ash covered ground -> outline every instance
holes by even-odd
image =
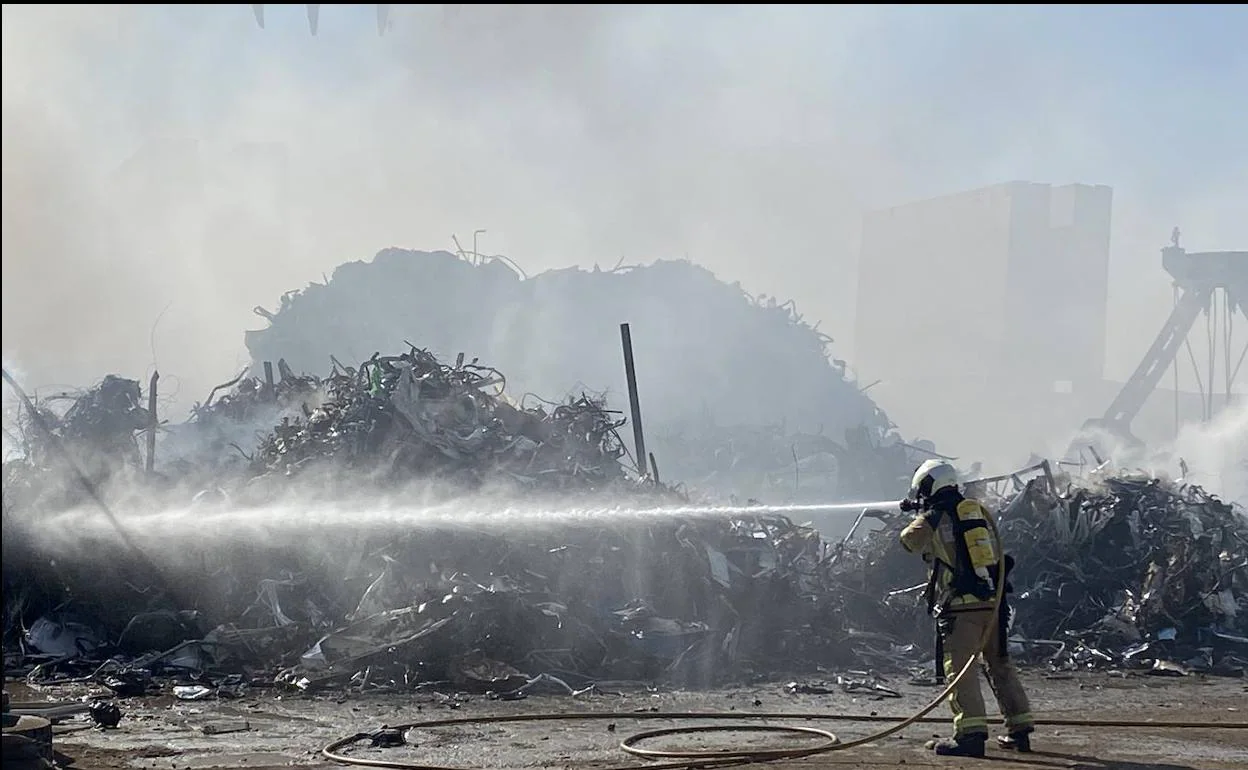
[[[615,712],[610,719],[580,722],[537,722],[436,728],[407,732],[404,746],[371,748],[368,741],[349,753],[353,757],[496,770],[530,767],[588,770],[645,763],[631,759],[617,746],[624,737],[643,730],[708,723],[704,720],[643,720],[632,717],[654,710],[728,712],[742,717],[731,724],[759,723],[743,716],[752,713],[844,713],[902,718],[915,712],[933,696],[932,688],[901,685],[901,699],[842,693],[824,695],[792,694],[782,681],[698,692],[629,690],[570,699],[565,696],[536,696],[523,702],[502,704],[477,696],[412,693],[364,696],[293,696],[258,692],[236,701],[184,702],[168,695],[127,700],[125,725],[115,730],[92,729],[84,717],[65,720],[55,741],[63,756],[77,759],[73,766],[110,770],[182,768],[267,770],[341,767],[320,759],[320,749],[332,741],[358,731],[373,732],[386,725],[464,716],[556,712]],[[1209,729],[1183,730],[1040,727],[1032,756],[994,752],[970,765],[984,770],[1075,768],[1114,770],[1239,770],[1248,754],[1248,734],[1214,729],[1219,722],[1243,721],[1246,688],[1242,680],[1194,677],[1167,681],[1141,675],[1113,676],[1099,672],[1048,675],[1028,671],[1023,678],[1042,717],[1079,719],[1104,715],[1119,719],[1194,721],[1209,724]],[[778,763],[783,768],[959,767],[933,757],[922,746],[929,737],[946,734],[947,724],[924,723],[878,743],[835,754]],[[809,739],[754,735],[742,732],[682,743],[677,737],[650,745],[667,748],[735,748],[745,744],[785,747],[807,743]],[[884,725],[876,723],[776,718],[762,723],[819,727],[850,741]],[[81,686],[58,689],[59,697],[86,697],[92,690]],[[48,696],[19,686],[13,689],[24,699]],[[942,723],[948,720],[943,708],[933,713]]]
[[[73,396],[32,401],[21,410],[22,455],[4,465],[5,678],[33,689],[31,697],[107,700],[127,714],[117,726],[72,741],[102,764],[114,749],[163,763],[210,767],[189,748],[141,748],[157,732],[200,730],[159,711],[247,724],[242,738],[213,733],[202,753],[273,755],[272,742],[293,740],[289,725],[314,724],[282,762],[304,762],[313,739],[412,707],[504,710],[594,707],[736,698],[767,681],[783,682],[758,694],[903,710],[932,687],[932,629],[920,601],[924,566],[895,545],[901,521],[883,502],[901,497],[909,471],[936,448],[906,440],[824,349],[824,341],[790,306],[757,301],[685,262],[621,271],[565,271],[524,281],[497,259],[482,266],[448,254],[388,251],[369,264],[344,265],[328,283],[285,298],[269,329],[249,335],[255,365],[197,403],[187,421],[171,424],[151,408],[158,383],[111,376]],[[1077,477],[1040,462],[1000,478],[966,480],[998,512],[1005,548],[1014,555],[1012,652],[1025,663],[1055,708],[1082,708],[1090,686],[1194,687],[1214,676],[1242,680],[1248,661],[1248,527],[1243,512],[1190,484],[1107,467]],[[614,324],[564,324],[568,334],[596,334],[594,345],[529,334],[530,343],[554,351],[600,350],[600,357],[567,355],[561,366],[606,386],[607,396],[586,386],[554,399],[525,394],[536,378],[522,343],[497,333],[499,316],[516,318],[569,297],[626,310],[630,294],[668,285],[703,298],[674,308],[715,308],[699,337],[675,346],[672,335],[638,334],[638,366],[688,386],[671,394],[641,390],[659,472],[632,459],[626,397],[612,398],[620,359]],[[809,501],[854,501],[832,526],[814,527],[771,506]],[[540,764],[543,735],[503,737],[517,752],[537,747]],[[439,739],[452,754],[493,733]],[[519,379],[479,350],[516,355]],[[558,743],[559,762],[601,761]],[[676,316],[637,329],[693,328]],[[416,298],[390,296],[407,284],[432,287]],[[402,329],[405,342],[378,338],[377,328]],[[107,726],[111,711],[97,705],[90,718]],[[870,507],[870,525],[850,527]],[[463,295],[434,288],[463,284]],[[740,410],[742,423],[718,422]]]

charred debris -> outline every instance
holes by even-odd
[[[503,394],[504,376],[461,355],[454,365],[444,364],[429,352],[413,347],[397,356],[374,355],[355,368],[335,362],[328,378],[293,374],[283,359],[276,369],[266,364],[264,377],[242,375],[213,390],[183,425],[157,424],[152,411],[139,406],[139,382],[111,376],[73,402],[64,416],[38,405],[21,426],[26,452],[5,466],[6,506],[63,508],[78,501],[82,488],[64,482],[65,469],[48,448],[55,443],[67,448],[93,484],[140,482],[147,491],[166,491],[175,496],[190,488],[243,497],[244,501],[263,502],[283,486],[332,470],[337,476],[366,475],[372,486],[383,487],[412,479],[437,480],[461,490],[487,483],[506,483],[528,491],[604,491],[615,486],[635,486],[642,481],[619,461],[627,454],[617,432],[625,420],[600,399],[583,394],[560,403],[517,403]],[[144,440],[154,428],[160,435],[159,449]]]
[[[327,536],[317,547],[252,537],[222,549],[207,538],[172,540],[146,556],[116,538],[81,538],[91,558],[51,558],[40,546],[60,512],[91,504],[88,488],[108,490],[113,505],[187,504],[204,515],[262,506],[297,488],[339,494],[360,485],[397,490],[416,478],[458,489],[506,488],[513,497],[587,501],[639,508],[704,501],[700,488],[748,490],[770,503],[900,498],[912,468],[935,449],[924,442],[907,443],[789,304],[754,298],[685,262],[528,277],[497,259],[388,250],[369,263],[345,264],[326,282],[286,296],[270,327],[247,339],[257,365],[213,390],[182,425],[159,420],[156,377],[146,384],[111,376],[87,393],[41,401],[22,411],[23,455],[4,464],[4,669],[33,683],[90,682],[122,695],[167,691],[182,699],[233,697],[250,689],[476,692],[507,700],[535,693],[588,694],[657,683],[690,687],[794,674],[793,690],[895,694],[898,681],[921,682],[932,669],[932,623],[923,617],[923,564],[896,546],[901,519],[881,511],[859,519],[847,536],[828,540],[815,528],[759,508],[758,514],[582,517],[513,527],[395,525]],[[1017,562],[1010,601],[1017,613],[1009,642],[1019,658],[1058,672],[1100,668],[1162,675],[1243,674],[1248,662],[1248,527],[1243,512],[1185,483],[1102,470],[1075,480],[1043,465],[1007,477],[978,480],[977,490],[999,513],[1002,536]],[[589,369],[588,378],[618,392],[619,353],[584,352],[614,332],[556,319],[605,315],[578,310],[574,302],[618,306],[616,318],[661,288],[686,298],[659,304],[671,313],[697,306],[707,318],[655,317],[657,328],[719,328],[722,340],[639,354],[639,372],[672,371],[661,385],[642,378],[648,434],[666,484],[629,454],[624,415],[586,386],[560,403],[510,395],[543,383],[532,372]],[[503,326],[524,338],[504,340],[499,369],[459,355],[452,364],[415,345],[398,355],[351,358],[370,328],[430,328],[436,349],[486,350]],[[826,416],[825,430],[801,435],[784,426],[821,424],[801,410]],[[739,366],[741,349],[777,357]],[[733,423],[722,417],[742,403],[754,410]],[[577,366],[550,360],[549,351],[571,351]],[[320,361],[329,361],[327,377],[305,375]],[[398,285],[418,287],[417,296],[393,297]],[[72,478],[59,447],[86,479]],[[696,425],[672,417],[702,411]],[[789,371],[784,379],[745,375]],[[503,379],[514,363],[520,384]]]
[[[466,252],[385,249],[370,260],[343,263],[321,281],[284,295],[275,309],[255,308],[265,327],[246,333],[246,344],[257,372],[264,361],[286,360],[295,371],[322,372],[331,355],[345,361],[361,360],[391,339],[378,339],[377,329],[413,330],[417,343],[447,357],[466,350],[508,374],[508,392],[527,404],[523,394],[602,393],[618,408],[627,408],[627,390],[618,348],[604,342],[615,338],[617,320],[629,320],[637,340],[637,375],[644,398],[646,443],[662,464],[662,476],[681,480],[691,490],[784,502],[826,502],[839,494],[848,499],[881,499],[898,494],[908,480],[906,454],[925,460],[926,443],[907,447],[886,414],[870,399],[870,383],[858,383],[835,353],[834,340],[802,316],[793,302],[751,293],[686,260],[660,260],[648,265],[574,267],[528,275],[510,259]]]
[[[1112,472],[1104,468],[1078,479],[1053,471],[1047,461],[1014,474],[972,481],[969,488],[997,513],[1004,549],[1015,557],[1007,599],[1013,614],[1009,643],[1015,658],[1059,672],[1100,669],[1174,676],[1200,672],[1244,676],[1248,670],[1248,520],[1243,509],[1212,496],[1199,487],[1137,472]],[[895,547],[895,537],[904,522],[886,515],[884,528],[857,542],[834,571],[839,616],[881,636],[858,643],[858,653],[882,665],[905,649],[922,656],[932,645],[924,635],[923,604],[924,575],[911,556]]]
[[[60,410],[45,401],[25,411],[26,453],[5,465],[5,646],[9,667],[37,681],[87,675],[107,685],[118,670],[128,677],[281,683],[305,689],[346,686],[364,672],[370,687],[448,683],[472,689],[464,670],[499,686],[490,670],[545,674],[544,682],[587,682],[613,678],[711,683],[727,653],[742,670],[771,668],[766,656],[786,657],[801,633],[799,619],[817,584],[802,576],[800,592],[788,584],[799,574],[814,576],[827,551],[817,531],[779,516],[611,518],[491,531],[454,527],[361,532],[335,544],[338,552],[264,544],[224,548],[174,540],[177,558],[139,558],[127,542],[85,538],[77,555],[41,556],[37,531],[59,512],[90,504],[90,489],[108,489],[123,506],[130,489],[205,511],[263,505],[298,487],[333,492],[338,479],[364,478],[375,488],[401,490],[410,479],[433,480],[457,490],[506,487],[512,496],[603,501],[637,507],[689,503],[686,492],[637,470],[619,436],[625,418],[586,393],[556,403],[507,397],[502,373],[461,355],[449,365],[413,345],[406,352],[346,366],[334,358],[327,378],[295,374],[283,359],[220,385],[179,426],[157,422],[154,377],[145,394],[137,381],[110,377]],[[784,641],[750,618],[775,618],[780,610],[796,623]],[[84,478],[74,478],[53,448],[64,448]],[[905,474],[902,456],[893,475]],[[272,425],[256,439],[255,427]]]
[[[48,561],[29,545],[40,516],[83,501],[58,470],[47,445],[54,435],[97,485],[119,477],[152,478],[174,495],[210,479],[216,492],[204,507],[262,501],[276,489],[324,470],[365,473],[379,485],[414,476],[443,478],[466,488],[499,480],[534,494],[622,495],[642,505],[688,502],[685,493],[632,472],[619,432],[624,418],[590,396],[528,406],[505,397],[500,372],[461,357],[452,366],[413,346],[407,353],[334,368],[326,379],[294,375],[282,361],[270,377],[239,378],[197,407],[189,424],[167,428],[167,446],[202,445],[195,462],[174,454],[158,476],[144,477],[139,440],[156,423],[136,382],[110,377],[61,413],[40,405],[25,457],[5,465],[5,672],[39,683],[92,681],[122,696],[170,689],[178,698],[232,697],[252,687],[370,691],[427,689],[485,693],[502,700],[539,692],[577,695],[640,683],[700,686],[787,674],[825,673],[828,683],[792,684],[793,690],[841,689],[890,696],[884,675],[921,680],[931,668],[930,622],[922,618],[923,565],[895,545],[901,519],[883,512],[870,513],[884,525],[834,542],[782,515],[602,517],[498,530],[452,526],[360,532],[325,550],[253,542],[224,550],[182,542],[176,566],[145,564],[116,541],[93,543],[93,559]],[[1008,477],[977,480],[974,489],[999,511],[1001,534],[1017,562],[1010,600],[1017,613],[1009,642],[1019,658],[1060,671],[1102,668],[1177,676],[1197,672],[1243,675],[1248,662],[1248,524],[1242,512],[1191,485],[1127,474],[1067,478],[1045,464]],[[244,426],[277,417],[251,452],[228,438]],[[231,459],[205,463],[204,443]]]

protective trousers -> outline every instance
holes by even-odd
[[[1005,653],[998,615],[992,609],[946,613],[940,620],[940,629],[943,637],[944,669],[947,679],[951,680],[977,651],[986,630],[990,632],[981,657],[988,679],[1005,721],[1009,733],[1031,732],[1033,722],[1027,696],[1020,682],[1017,669]],[[988,733],[986,708],[976,671],[971,671],[956,687],[950,698],[955,737]]]

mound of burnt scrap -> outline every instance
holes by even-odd
[[[261,444],[253,460],[256,472],[296,473],[302,466],[331,460],[336,466],[384,463],[383,479],[437,478],[472,487],[491,479],[503,479],[530,487],[588,489],[625,480],[620,461],[625,452],[616,430],[625,422],[600,401],[583,395],[563,403],[524,407],[503,396],[504,377],[495,369],[460,359],[453,365],[443,364],[430,352],[412,347],[406,354],[384,357],[376,355],[358,367],[337,371],[321,383],[322,397],[317,407],[308,408],[304,417],[285,418]]]
[[[227,697],[253,685],[364,691],[436,687],[513,698],[532,692],[582,693],[618,680],[695,686],[827,669],[845,672],[838,687],[865,688],[882,698],[894,692],[854,670],[930,678],[932,626],[922,606],[923,564],[896,542],[900,518],[841,547],[782,516],[762,514],[709,517],[631,515],[605,510],[597,514],[487,525],[480,520],[302,531],[299,540],[237,537],[228,549],[194,533],[169,540],[159,568],[144,566],[116,540],[92,545],[97,560],[30,567],[39,580],[11,585],[6,560],[6,658],[9,668],[42,683],[86,675],[121,694],[175,688],[180,697]],[[1026,484],[997,500],[1006,547],[1015,558],[1010,600],[1017,614],[1009,642],[1019,660],[1063,670],[1106,667],[1158,674],[1242,673],[1248,662],[1248,525],[1241,514],[1193,487],[1124,475],[1055,492],[1048,477]],[[200,525],[212,530],[214,506],[198,513]]]
[[[1053,495],[1035,481],[1002,505],[1002,538],[1019,560],[1015,603],[1019,611],[1014,633],[1052,648],[1050,658],[1055,665],[1065,668],[1101,666],[1154,667],[1159,671],[1191,670],[1242,670],[1248,663],[1248,520],[1242,510],[1211,496],[1196,486],[1127,474]]]
[[[103,523],[91,529],[82,518],[57,519],[57,512],[75,503],[102,520],[81,496],[11,495],[10,477],[28,492],[45,483],[67,490],[66,469],[36,450],[6,467],[4,560],[5,642],[9,667],[42,682],[86,675],[121,694],[173,687],[180,698],[235,694],[251,681],[300,687],[409,688],[437,683],[517,697],[537,687],[579,691],[596,681],[623,679],[701,684],[828,663],[850,666],[872,652],[851,641],[880,646],[880,635],[840,623],[833,560],[817,531],[773,515],[710,518],[611,516],[505,528],[401,523],[317,532],[293,510],[278,514],[302,526],[295,541],[228,531],[268,501],[329,469],[402,493],[406,481],[438,479],[465,491],[503,481],[532,495],[652,506],[678,497],[666,487],[636,477],[617,434],[624,420],[593,397],[578,396],[559,403],[511,400],[500,372],[473,360],[444,363],[429,351],[411,347],[404,354],[372,357],[353,367],[334,360],[328,377],[297,375],[285,361],[222,384],[180,425],[162,424],[153,456],[140,438],[153,417],[134,406],[148,396],[137,383],[111,378],[70,405],[63,418],[49,414],[47,437],[73,454],[112,453],[132,472],[133,486],[185,492],[207,486],[222,491],[195,501],[179,528],[155,534],[153,517],[128,541]],[[65,430],[66,424],[113,426],[102,441],[95,432]],[[101,397],[122,382],[125,400]],[[55,537],[47,529],[73,528],[73,536]]]
[[[312,469],[367,477],[370,487],[437,481],[461,490],[492,483],[528,490],[590,492],[637,481],[620,461],[628,459],[617,431],[625,421],[598,399],[581,394],[559,404],[531,399],[527,406],[504,395],[505,378],[498,370],[461,358],[447,365],[427,351],[411,347],[406,353],[390,356],[375,355],[354,368],[335,363],[327,378],[296,374],[281,360],[276,375],[238,377],[211,393],[185,424],[163,424],[154,449],[137,440],[152,418],[138,406],[139,383],[111,377],[73,402],[63,418],[47,407],[38,407],[43,426],[28,425],[29,451],[6,467],[5,505],[58,511],[82,499],[82,489],[63,462],[47,448],[52,440],[69,451],[80,468],[129,468],[128,480],[151,488],[238,490],[247,486],[255,503],[257,488],[274,495]],[[148,449],[153,450],[152,474],[141,474]],[[120,388],[126,397],[122,401],[102,396]],[[104,485],[107,477],[90,472],[92,483]],[[64,496],[45,499],[50,489]]]
[[[448,253],[386,249],[369,262],[345,262],[323,283],[285,294],[276,312],[257,308],[269,327],[247,333],[246,342],[256,367],[284,359],[297,371],[323,371],[331,357],[357,361],[403,334],[445,360],[471,350],[506,373],[512,394],[608,393],[613,403],[623,403],[626,392],[617,325],[630,322],[649,447],[656,454],[664,477],[739,495],[777,501],[817,496],[824,500],[899,495],[906,489],[901,480],[924,455],[908,455],[891,423],[831,354],[832,339],[804,320],[791,303],[752,295],[688,261],[663,261],[608,270],[571,268],[526,277],[505,258],[472,259]],[[779,435],[775,441],[757,434],[760,429]],[[847,454],[864,461],[845,467]]]
[[[1178,675],[1188,671],[1239,673],[1248,668],[1248,521],[1242,511],[1211,496],[1198,487],[1128,473],[1073,485],[1059,493],[1044,476],[994,499],[1005,549],[1015,557],[1009,600],[1015,612],[1010,644],[1020,658],[1062,669],[1118,667]],[[896,519],[841,555],[834,600],[855,627],[887,633],[887,642],[931,649],[930,621],[924,620],[924,577],[916,559],[896,548],[896,536],[904,522]]]
[[[4,469],[4,498],[6,511],[13,506],[40,506],[51,509],[87,498],[82,485],[71,481],[64,462],[67,455],[85,479],[98,486],[119,478],[133,480],[142,469],[142,457],[137,436],[152,427],[153,418],[142,398],[143,392],[138,381],[110,375],[93,387],[77,392],[58,393],[28,408],[17,409],[12,436],[21,435],[20,455],[15,459],[6,458]],[[38,472],[54,470],[50,476]]]
[[[180,697],[226,697],[252,684],[306,689],[407,690],[433,686],[519,697],[528,692],[579,692],[604,681],[663,682],[698,686],[770,672],[811,669],[819,662],[850,666],[856,662],[842,644],[849,633],[820,613],[828,591],[827,548],[815,531],[775,515],[733,518],[613,517],[486,530],[480,526],[396,527],[364,534],[340,532],[332,549],[254,539],[227,550],[208,546],[193,536],[176,543],[177,564],[161,563],[159,580],[147,575],[119,545],[96,547],[109,557],[101,564],[65,564],[54,573],[65,593],[38,612],[25,608],[23,629],[6,647],[7,670],[43,684],[84,675],[123,695],[172,689]],[[23,596],[6,588],[6,603]]]
[[[196,553],[196,537],[176,537],[138,547],[111,527],[88,533],[81,519],[57,519],[64,510],[85,511],[104,522],[113,514],[99,510],[96,495],[124,514],[185,507],[192,491],[202,489],[187,516],[220,535],[201,515],[217,506],[258,510],[287,491],[302,492],[326,478],[357,479],[347,493],[392,491],[401,496],[413,485],[437,482],[459,494],[483,487],[531,495],[630,498],[645,506],[674,495],[666,487],[640,479],[621,462],[625,453],[616,432],[623,421],[599,401],[586,396],[525,406],[504,396],[502,374],[473,360],[444,364],[427,351],[412,348],[397,356],[375,355],[355,368],[336,364],[328,378],[295,375],[284,362],[260,376],[241,376],[216,389],[182,425],[163,425],[154,453],[140,435],[151,429],[151,414],[137,406],[145,395],[137,382],[114,377],[73,399],[62,412],[42,403],[33,406],[24,455],[5,465],[3,564],[6,651],[15,648],[72,658],[110,649],[133,655],[161,651],[128,639],[129,618],[157,612],[151,623],[171,634],[191,634],[203,617],[257,631],[247,612],[257,595],[294,581],[338,597],[309,611],[305,632],[347,622],[338,585],[346,572],[357,578],[360,559],[377,559],[378,548],[414,537],[410,529],[386,532],[379,540],[346,551],[350,564],[330,568],[316,561],[319,553],[346,547],[355,533],[348,532],[312,551],[251,550],[214,536]],[[459,535],[464,550],[426,551],[459,571],[490,545]],[[96,466],[125,470],[124,479],[91,473]],[[73,541],[73,549],[48,553],[45,545]],[[277,637],[292,631],[279,609]],[[183,565],[196,563],[208,571],[188,575]],[[73,528],[73,535],[61,538],[49,529]],[[64,620],[64,610],[91,620]],[[141,542],[149,526],[135,526]],[[260,659],[272,662],[272,647]],[[428,560],[412,568],[428,571]],[[247,603],[238,605],[240,585]]]

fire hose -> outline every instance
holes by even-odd
[[[639,758],[668,761],[643,765],[622,765],[598,770],[680,770],[695,765],[700,768],[708,768],[796,759],[856,748],[891,736],[915,724],[948,721],[926,716],[950,696],[966,676],[973,675],[973,667],[996,626],[988,622],[973,654],[942,691],[919,711],[897,723],[860,738],[844,741],[832,732],[812,727],[747,724],[703,725],[660,729],[636,733],[619,743],[622,750]],[[867,723],[892,722],[896,717],[834,713],[640,712],[571,712],[467,717],[420,721],[390,727],[401,732],[441,727],[546,721],[639,720],[730,720],[847,721]],[[667,750],[642,748],[638,744],[654,738],[712,732],[766,732],[818,737],[824,740],[815,746],[803,748],[743,748],[716,750]],[[1083,727],[1201,729],[1248,729],[1248,721],[1207,723],[1186,721],[1170,721],[1056,718],[1036,721],[1037,725]],[[459,767],[347,756],[341,750],[372,736],[360,733],[331,742],[321,752],[326,759],[349,765],[397,770],[466,770]],[[999,613],[1005,592],[1005,556],[993,516],[986,519],[997,548],[998,568],[992,611]]]

